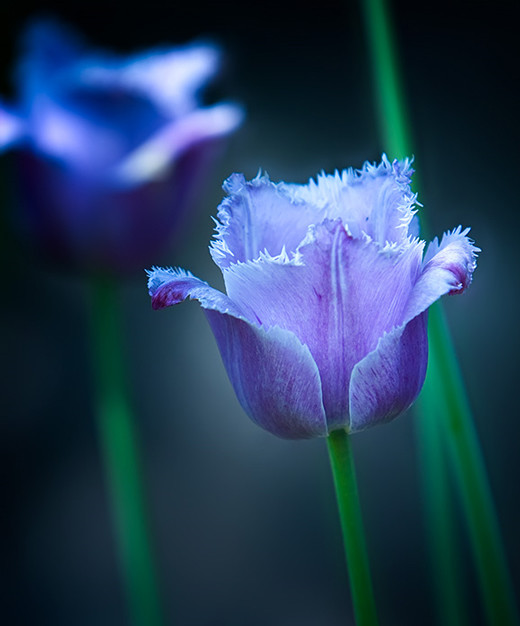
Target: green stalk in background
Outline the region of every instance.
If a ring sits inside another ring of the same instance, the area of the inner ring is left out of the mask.
[[[120,321],[116,304],[117,296],[117,284],[101,277],[94,280],[92,287],[92,342],[94,353],[94,368],[97,379],[98,430],[108,489],[120,564],[132,623],[136,626],[159,626],[163,624],[144,497],[137,439],[127,394],[120,340]]]
[[[488,622],[495,626],[513,626],[520,623],[496,514],[490,488],[461,374],[443,311],[439,308],[433,311],[430,320],[430,358],[432,363],[429,372],[430,383],[426,389],[420,406],[423,420],[443,419],[437,423],[442,427],[443,442],[448,448],[458,483],[465,512]],[[443,395],[445,410],[438,414],[434,409],[440,390]]]
[[[441,445],[448,449],[463,503],[482,594],[489,623],[498,626],[519,624],[518,615],[488,480],[467,397],[448,328],[440,304],[436,303],[430,310],[429,335],[430,356],[427,378],[419,400],[420,417],[418,421],[421,451],[429,450],[423,457],[425,486],[433,498],[427,509],[442,507],[435,517],[440,520],[450,512]],[[408,118],[404,104],[391,25],[384,0],[361,0],[371,58],[384,143],[389,156],[401,158],[412,154],[410,135],[406,123]],[[456,571],[455,551],[456,543],[449,523],[445,521],[437,528],[430,524],[432,549],[436,551],[437,577],[442,577],[449,571]],[[460,624],[461,606],[456,601],[456,595],[446,588],[440,601],[443,608],[442,624]],[[453,583],[453,573],[450,579],[443,579],[443,587]]]
[[[378,623],[367,556],[354,464],[351,447],[350,438],[346,430],[342,429],[331,432],[327,439],[328,448],[342,530],[351,592],[356,622],[356,626],[377,626]]]
[[[437,623],[443,626],[470,626],[465,603],[467,596],[461,569],[461,552],[456,541],[455,521],[448,469],[446,464],[447,452],[442,440],[442,433],[439,422],[446,413],[447,408],[443,398],[434,396],[437,386],[429,383],[424,389],[418,402],[419,412],[417,423],[419,452],[421,467],[424,514],[430,556]],[[429,376],[433,376],[433,371],[430,365]]]

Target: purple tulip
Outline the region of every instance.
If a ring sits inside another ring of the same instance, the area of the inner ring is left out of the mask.
[[[171,242],[194,198],[223,138],[238,127],[242,118],[242,110],[231,103],[200,107],[199,90],[216,74],[219,64],[219,50],[213,45],[193,45],[155,50],[122,59],[106,53],[90,50],[65,28],[49,22],[40,22],[28,30],[17,74],[19,99],[17,107],[0,106],[0,149],[15,149],[20,192],[26,224],[40,248],[61,261],[84,268],[123,272],[139,268],[152,262]]]
[[[423,257],[424,243],[416,236],[415,197],[410,188],[412,169],[408,160],[389,162],[385,155],[379,167],[366,163],[361,171],[346,170],[331,176],[323,174],[307,185],[274,184],[263,174],[248,183],[242,175],[234,174],[223,185],[229,196],[219,206],[216,238],[211,245],[211,255],[223,273],[227,296],[183,270],[154,268],[149,274],[149,290],[155,310],[176,304],[188,297],[199,300],[213,329],[227,372],[242,406],[253,421],[278,436],[295,439],[326,435],[333,430],[346,427],[351,433],[394,418],[408,408],[420,392],[427,366],[427,308],[443,294],[461,293],[470,283],[478,251],[461,226],[430,243]]]

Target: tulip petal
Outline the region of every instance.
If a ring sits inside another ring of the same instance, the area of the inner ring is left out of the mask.
[[[109,89],[118,88],[140,94],[153,101],[167,117],[184,115],[197,106],[197,93],[217,71],[220,63],[220,52],[217,46],[211,45],[192,44],[172,49],[148,51],[122,61],[110,57],[97,63],[95,59],[91,59],[81,75],[82,81],[90,87]]]
[[[376,166],[366,162],[361,170],[355,171],[351,169],[332,175],[319,175],[316,182],[311,179],[307,185],[272,183],[266,175],[260,175],[248,183],[242,174],[235,174],[226,181],[224,188],[230,196],[221,203],[219,208],[216,239],[212,242],[211,251],[214,261],[223,269],[233,263],[257,259],[263,251],[273,256],[288,252],[294,252],[305,236],[309,225],[321,223],[324,219],[341,219],[353,237],[360,238],[367,235],[379,244],[393,243],[403,245],[407,243],[410,234],[415,235],[417,231],[414,208],[416,196],[411,192],[410,183],[413,171],[409,160],[389,162],[384,154],[381,164]]]
[[[57,82],[53,86],[67,89],[68,85],[81,85],[87,90],[119,91],[132,92],[154,102],[167,117],[183,115],[197,106],[197,93],[217,71],[220,63],[219,47],[210,43],[205,44],[197,43],[171,48],[151,50],[124,59],[103,51],[94,53],[86,49],[80,37],[71,29],[56,20],[35,20],[26,31],[24,39],[24,57],[19,69],[20,86],[25,92],[25,101],[29,102],[41,91],[49,91],[48,77],[52,74]]]
[[[3,107],[0,102],[0,152],[16,143],[23,137],[25,129],[22,120]]]
[[[27,123],[31,130],[34,150],[42,156],[60,162],[67,170],[76,172],[89,180],[103,179],[115,163],[119,163],[127,149],[127,137],[121,132],[98,123],[86,116],[54,100],[47,94],[41,94],[33,103],[33,109]]]
[[[173,165],[182,153],[195,145],[227,135],[239,126],[243,118],[243,112],[240,107],[229,104],[221,104],[203,109],[198,109],[178,120],[173,121],[128,155],[115,170],[114,179],[116,183],[124,186],[129,185],[135,185],[159,178],[167,173],[168,168]]]
[[[427,313],[425,312],[405,324],[382,336],[378,343],[377,348],[364,357],[353,369],[350,384],[350,420],[349,431],[355,432],[376,424],[389,421],[407,409],[417,397],[425,378],[428,354],[427,327]]]
[[[197,278],[185,270],[174,268],[155,268],[147,272],[149,293],[152,299],[152,308],[156,310],[175,305],[183,301],[187,298],[198,300],[203,308],[210,309],[214,308],[222,313],[230,313],[238,317],[243,317],[242,310],[223,293],[211,287],[205,282]]]
[[[263,428],[280,437],[292,439],[308,438],[328,435],[325,412],[323,407],[320,374],[308,348],[301,343],[293,333],[274,326],[266,330],[229,314],[222,314],[214,310],[207,310],[206,315],[214,333],[227,372],[241,406],[254,422]]]
[[[165,174],[169,165],[190,145],[227,134],[238,126],[243,115],[239,108],[227,105],[198,109],[198,92],[217,70],[220,62],[220,51],[216,45],[190,44],[174,48],[151,50],[128,58],[86,49],[71,30],[54,20],[35,21],[25,35],[25,54],[18,72],[23,106],[31,124],[35,148],[44,155],[56,158],[69,168],[79,171],[82,175],[107,180],[108,184],[127,186],[155,180]]]
[[[458,228],[444,235],[440,243],[435,239],[429,246],[422,263],[422,270],[411,292],[405,311],[403,324],[381,338],[377,347],[354,367],[350,384],[350,427],[352,431],[361,430],[373,424],[390,420],[403,411],[414,401],[423,384],[427,363],[426,309],[445,293],[455,294],[464,291],[470,283],[476,264],[476,255],[479,251],[467,236],[469,229]]]
[[[345,425],[348,418],[348,387],[353,366],[375,348],[380,337],[403,323],[404,310],[420,269],[422,246],[421,242],[413,242],[404,248],[382,248],[373,242],[351,238],[340,221],[328,221],[313,229],[308,240],[299,250],[299,256],[292,260],[272,259],[264,256],[257,261],[235,264],[223,270],[228,295],[252,320],[255,315],[263,327],[279,326],[294,333],[310,350],[321,374],[324,402],[329,426]]]
[[[341,218],[353,237],[360,238],[365,234],[383,246],[386,242],[402,244],[406,242],[409,235],[416,235],[416,225],[412,224],[416,195],[412,192],[410,187],[413,170],[409,159],[389,161],[384,154],[379,166],[366,162],[360,170],[347,169],[332,175],[319,174],[315,183],[312,179],[307,186],[294,186],[295,197],[319,207],[326,207],[326,216],[331,219]]]
[[[211,244],[210,251],[215,262],[222,270],[234,263],[257,259],[264,251],[273,256],[295,251],[306,235],[309,225],[322,220],[325,211],[316,209],[313,205],[295,198],[295,185],[276,184],[270,181],[267,174],[260,174],[251,181],[246,181],[242,174],[234,174],[225,181],[223,188],[230,195],[220,205],[218,211],[217,234]]]
[[[156,268],[149,273],[149,287],[153,308],[157,309],[176,304],[188,297],[198,300],[204,309],[215,336],[224,364],[239,401],[250,418],[262,427],[281,437],[288,438],[306,438],[327,435],[327,426],[323,407],[319,372],[308,348],[301,343],[293,333],[276,327],[268,329],[261,328],[246,319],[239,308],[226,296],[190,274],[181,270],[164,270]]]
[[[23,36],[22,45],[22,57],[17,69],[17,82],[23,108],[30,107],[33,99],[42,93],[46,93],[60,87],[65,74],[75,63],[79,61],[84,53],[84,45],[79,36],[69,28],[58,21],[51,19],[36,19],[29,24]],[[49,81],[51,75],[53,80]]]
[[[476,257],[480,249],[476,247],[468,236],[469,228],[462,230],[460,226],[450,232],[445,233],[440,243],[437,238],[429,245],[423,261],[421,273],[412,291],[405,315],[406,320],[411,319],[426,309],[444,294],[456,294],[461,293],[471,284],[472,274],[476,267]]]

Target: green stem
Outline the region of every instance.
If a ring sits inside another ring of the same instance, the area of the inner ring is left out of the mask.
[[[420,434],[424,438],[434,427],[442,430],[442,444],[448,447],[452,464],[460,490],[470,534],[481,587],[489,623],[502,626],[518,624],[518,617],[492,497],[464,386],[447,326],[439,302],[430,311],[430,365],[422,396],[423,420],[436,420],[438,424],[425,426]],[[408,118],[402,98],[403,91],[400,79],[391,24],[384,0],[361,0],[373,69],[374,81],[378,99],[380,121],[384,143],[391,157],[402,157],[412,154],[410,136],[406,122]],[[440,445],[439,439],[435,437],[430,441],[423,441],[422,449],[431,446],[432,450],[424,462],[433,464],[425,470],[424,475],[437,475],[439,500],[435,506],[442,506],[443,511],[450,511],[448,499],[440,494],[447,494],[446,484],[440,485],[445,470],[437,465],[443,454],[432,448]],[[443,552],[447,557],[449,544],[454,545],[454,539],[444,534],[449,532],[447,525],[445,530],[438,530],[432,545],[444,545]],[[446,561],[437,573],[439,577],[450,564]],[[431,404],[441,408],[435,411]],[[450,621],[456,618],[452,615]]]
[[[403,158],[411,155],[409,149],[411,145],[410,136],[406,122],[407,117],[404,113],[404,92],[398,68],[397,57],[393,40],[393,34],[387,9],[384,0],[361,0],[370,57],[372,64],[373,78],[381,130],[383,138],[383,144],[393,158]]]
[[[92,284],[92,340],[94,351],[94,367],[97,378],[98,409],[97,414],[99,436],[111,506],[121,570],[132,622],[136,626],[158,626],[163,623],[145,505],[137,439],[127,394],[120,338],[120,320],[118,315],[116,285],[105,278],[97,278]]]
[[[424,501],[426,530],[429,538],[430,556],[432,568],[432,581],[436,598],[435,607],[438,624],[445,626],[468,626],[469,621],[465,609],[466,592],[463,581],[460,553],[457,543],[452,511],[447,509],[452,503],[448,473],[446,449],[443,443],[441,424],[441,412],[445,410],[442,400],[431,396],[433,389],[431,385],[426,385],[418,401],[419,407],[416,424],[420,454]]]
[[[430,310],[430,341],[432,366],[428,392],[434,399],[442,389],[446,410],[442,412],[444,417],[441,423],[443,430],[444,443],[448,448],[466,513],[472,547],[485,606],[488,622],[496,626],[513,626],[519,624],[519,619],[496,514],[484,463],[460,371],[443,311],[438,305]]]
[[[351,591],[356,621],[357,626],[374,626],[378,624],[368,562],[354,466],[349,434],[344,430],[338,430],[333,432],[327,437],[328,448],[341,524]]]

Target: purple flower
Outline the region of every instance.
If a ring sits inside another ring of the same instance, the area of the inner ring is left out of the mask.
[[[410,189],[412,171],[409,160],[389,162],[385,155],[379,166],[366,163],[360,171],[347,170],[333,175],[321,175],[307,185],[274,184],[263,174],[248,183],[242,175],[234,174],[223,185],[229,196],[219,206],[216,238],[211,245],[211,255],[223,273],[227,296],[183,270],[154,268],[149,274],[149,290],[155,310],[175,304],[188,297],[197,299],[203,307],[216,338],[227,371],[241,405],[253,421],[274,434],[289,438],[325,436],[332,430],[345,427],[352,433],[394,418],[410,406],[423,385],[427,362],[427,308],[445,293],[460,293],[470,284],[478,250],[460,227],[444,235],[440,243],[435,239],[423,254],[425,243],[418,238],[414,206],[416,197]]]
[[[25,220],[38,245],[57,259],[86,268],[119,272],[136,269],[152,262],[166,248],[193,202],[193,197],[215,156],[219,141],[241,124],[242,112],[238,106],[224,103],[205,107],[200,106],[199,90],[218,72],[220,51],[213,45],[192,45],[154,50],[126,58],[88,49],[69,30],[50,22],[39,22],[27,31],[17,73],[19,97],[17,107],[0,106],[0,149],[15,148]]]

